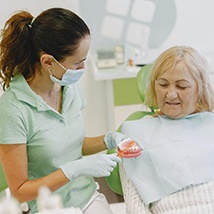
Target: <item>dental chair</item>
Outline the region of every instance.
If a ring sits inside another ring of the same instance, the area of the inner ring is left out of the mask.
[[[136,78],[137,82],[137,87],[139,95],[142,101],[142,103],[144,103],[145,97],[146,89],[148,85],[148,81],[149,75],[152,65],[153,64],[149,64],[144,66],[139,70],[139,71]],[[119,165],[117,165],[113,171],[110,176],[106,177],[106,180],[109,187],[116,193],[120,195],[123,195],[122,185],[121,184],[119,170]],[[141,118],[145,116],[146,115],[150,115],[154,114],[154,108],[148,108],[148,111],[138,111],[131,114],[126,120],[136,120]],[[111,154],[116,152],[116,149],[111,149],[113,150],[107,150],[107,154]],[[121,130],[121,126],[120,126],[117,131],[120,132]]]
[[[5,196],[5,191],[7,188],[8,187],[4,174],[1,163],[0,164],[0,196]]]

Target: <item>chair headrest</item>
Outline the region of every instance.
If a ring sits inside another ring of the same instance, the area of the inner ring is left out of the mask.
[[[139,95],[143,103],[145,100],[145,98],[146,90],[148,86],[149,79],[149,75],[152,65],[153,64],[148,64],[144,66],[143,66],[139,71],[137,75],[137,87]]]

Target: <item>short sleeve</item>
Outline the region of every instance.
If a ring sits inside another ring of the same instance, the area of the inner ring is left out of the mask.
[[[0,144],[21,144],[26,143],[26,129],[24,123],[22,114],[20,110],[13,104],[9,102],[4,102],[0,104]]]

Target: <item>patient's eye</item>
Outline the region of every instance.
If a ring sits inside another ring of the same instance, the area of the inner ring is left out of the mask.
[[[189,87],[186,86],[178,85],[177,87],[180,89],[184,90],[185,89]]]
[[[158,78],[157,83],[160,87],[166,88],[165,87],[169,86],[169,82],[167,80],[163,79],[159,79]]]
[[[159,86],[164,87],[166,87],[170,84],[163,84],[159,83]]]
[[[192,86],[188,83],[190,82],[184,81],[179,81],[176,85],[177,88],[183,90],[184,90],[191,87]]]

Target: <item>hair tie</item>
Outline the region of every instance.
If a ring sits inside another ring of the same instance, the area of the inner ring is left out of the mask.
[[[31,28],[32,28],[32,24],[33,24],[36,18],[37,17],[33,17],[29,25],[27,25]]]

